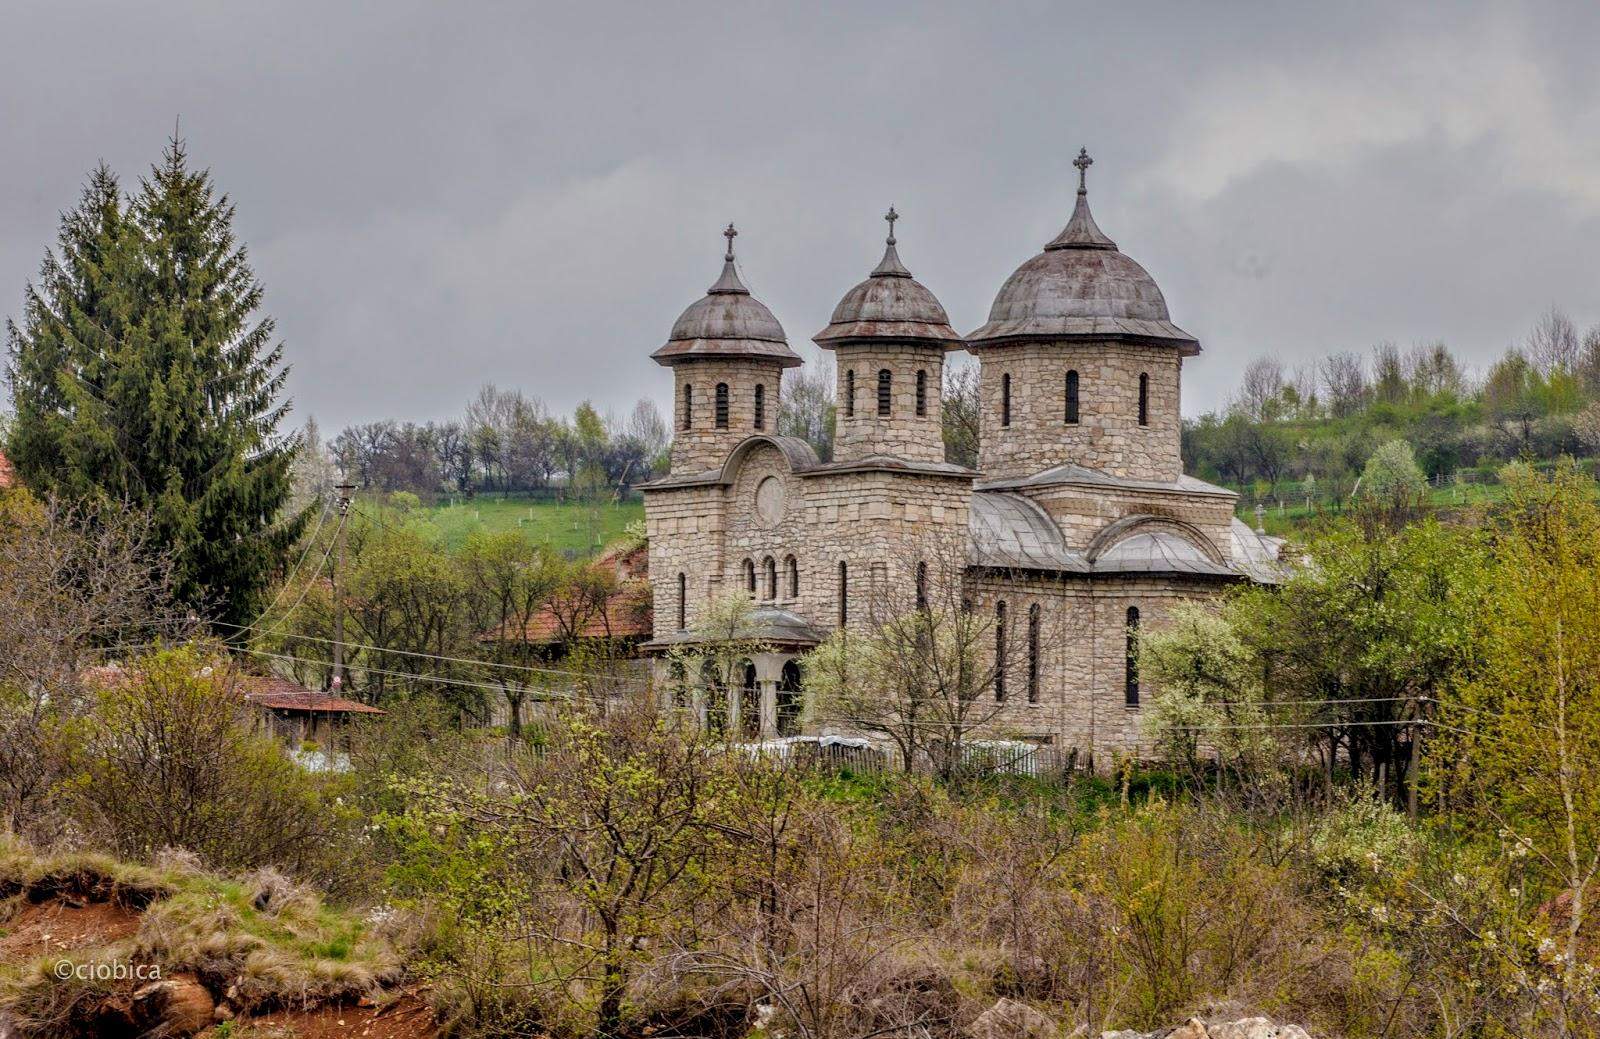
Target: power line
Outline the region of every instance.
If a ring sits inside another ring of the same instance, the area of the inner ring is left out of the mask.
[[[255,627],[276,607],[300,570],[309,554],[331,510],[331,503],[324,501],[324,507],[315,526],[307,539],[306,545],[295,565],[287,572],[284,581],[272,602],[260,612],[247,628]]]
[[[288,623],[293,614],[305,600],[316,581],[308,581],[296,601],[277,622],[277,627],[270,631],[262,632],[268,635],[282,634],[282,626]],[[334,540],[330,542],[317,566],[319,573],[327,562],[332,552],[334,545]],[[339,525],[335,531],[335,540],[344,527],[346,517],[341,516]],[[245,626],[246,630],[252,629],[261,630],[254,625]],[[233,625],[227,625],[231,627],[240,627]]]

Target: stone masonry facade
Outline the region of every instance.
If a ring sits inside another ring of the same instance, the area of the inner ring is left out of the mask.
[[[824,463],[806,443],[776,434],[782,369],[799,365],[771,314],[742,287],[730,247],[722,276],[706,298],[685,311],[656,360],[674,368],[675,436],[669,474],[644,486],[657,653],[694,640],[709,607],[725,595],[749,596],[764,648],[751,659],[743,689],[730,692],[732,729],[764,740],[795,733],[852,735],[841,720],[804,707],[803,669],[795,667],[807,650],[842,627],[860,631],[882,620],[887,602],[914,609],[926,581],[955,580],[963,607],[991,620],[1006,673],[985,712],[984,736],[1076,750],[1097,763],[1151,751],[1143,715],[1154,692],[1131,651],[1139,631],[1163,624],[1175,603],[1208,599],[1232,582],[1277,580],[1277,543],[1235,519],[1236,495],[1182,474],[1180,443],[1181,364],[1199,345],[1171,322],[1155,282],[1094,225],[1080,175],[1078,206],[1066,229],[1001,287],[988,324],[963,338],[950,330],[940,305],[900,263],[894,237],[873,277],[846,295],[818,342],[835,353],[837,384],[834,458]],[[968,348],[978,362],[981,442],[978,471],[945,462],[941,400],[947,349]],[[717,385],[727,386],[726,423],[717,423]],[[879,371],[889,373],[880,406]]]

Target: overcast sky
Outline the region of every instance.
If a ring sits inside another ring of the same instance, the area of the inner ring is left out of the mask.
[[[806,358],[838,297],[877,263],[889,203],[900,210],[901,255],[965,332],[982,323],[1001,281],[1060,229],[1071,209],[1078,146],[1091,149],[1090,195],[1099,224],[1158,279],[1177,323],[1201,339],[1205,353],[1185,367],[1185,413],[1220,406],[1245,362],[1267,352],[1293,364],[1329,352],[1441,338],[1479,367],[1521,338],[1539,313],[1558,303],[1585,326],[1600,319],[1600,4],[1195,3],[735,4],[334,3],[12,1],[0,16],[0,313],[12,315],[88,169],[104,158],[131,184],[157,158],[178,114],[193,157],[231,197],[291,363],[297,422],[313,414],[326,430],[386,416],[424,420],[458,414],[483,382],[520,387],[564,412],[583,399],[622,413],[641,395],[668,400],[671,374],[648,360],[679,313],[716,278],[725,222],[737,222],[741,272]]]

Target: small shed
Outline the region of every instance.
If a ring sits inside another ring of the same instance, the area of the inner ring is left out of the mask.
[[[244,700],[260,711],[264,724],[271,733],[296,748],[310,740],[324,745],[335,741],[352,718],[360,716],[382,716],[385,712],[377,708],[325,692],[310,690],[279,676],[241,675],[239,681]]]

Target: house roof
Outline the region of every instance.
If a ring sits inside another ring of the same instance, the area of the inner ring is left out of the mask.
[[[197,674],[203,677],[223,679],[231,677],[242,698],[251,705],[270,709],[317,713],[362,714],[381,715],[386,713],[381,709],[323,692],[309,689],[277,674],[259,675],[236,672],[224,667],[203,667]],[[81,674],[86,683],[110,686],[128,681],[128,671],[119,663],[110,663],[87,668]]]
[[[0,452],[0,490],[11,488],[17,484],[14,468],[4,454]]]

